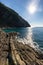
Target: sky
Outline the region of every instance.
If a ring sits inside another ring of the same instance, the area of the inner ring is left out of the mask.
[[[26,20],[29,22],[32,27],[43,27],[43,0],[0,0],[0,2],[1,2],[7,6],[14,10],[21,16]]]

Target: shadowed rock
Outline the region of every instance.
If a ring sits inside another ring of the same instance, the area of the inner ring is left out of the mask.
[[[25,20],[17,13],[13,10],[1,3],[0,4],[0,17],[1,15],[0,20],[0,27],[7,27],[5,28],[10,27],[30,27],[30,24]]]

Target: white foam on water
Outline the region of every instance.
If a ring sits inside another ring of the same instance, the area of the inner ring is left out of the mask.
[[[18,38],[18,41],[24,43],[22,44],[27,44],[33,48],[38,51],[40,51],[38,43],[33,41],[32,34],[33,36],[32,29],[31,27],[30,27],[26,38]]]
[[[34,48],[34,46],[32,36],[32,28],[29,28],[29,32],[27,36],[29,37],[27,37],[28,39],[27,40],[29,45]]]

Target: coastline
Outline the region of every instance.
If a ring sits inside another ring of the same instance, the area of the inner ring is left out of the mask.
[[[1,54],[0,59],[0,64],[2,65],[6,65],[4,64],[8,65],[12,64],[11,65],[13,64],[14,65],[27,65],[25,64],[29,65],[33,65],[34,64],[39,65],[43,65],[43,54],[41,54],[36,51],[31,47],[27,44],[23,44],[23,43],[18,41],[17,38],[17,34],[18,36],[17,32],[7,33],[6,33],[1,30],[0,31],[0,47],[1,45],[0,50],[0,56]],[[3,60],[4,58],[4,62]]]

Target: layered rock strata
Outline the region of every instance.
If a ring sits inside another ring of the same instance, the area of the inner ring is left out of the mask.
[[[16,37],[17,37],[17,33],[15,32],[10,33],[6,33],[1,30],[0,31],[0,65],[43,65],[43,54],[40,53],[40,54],[32,48],[27,44],[23,44],[23,43],[18,41]]]

